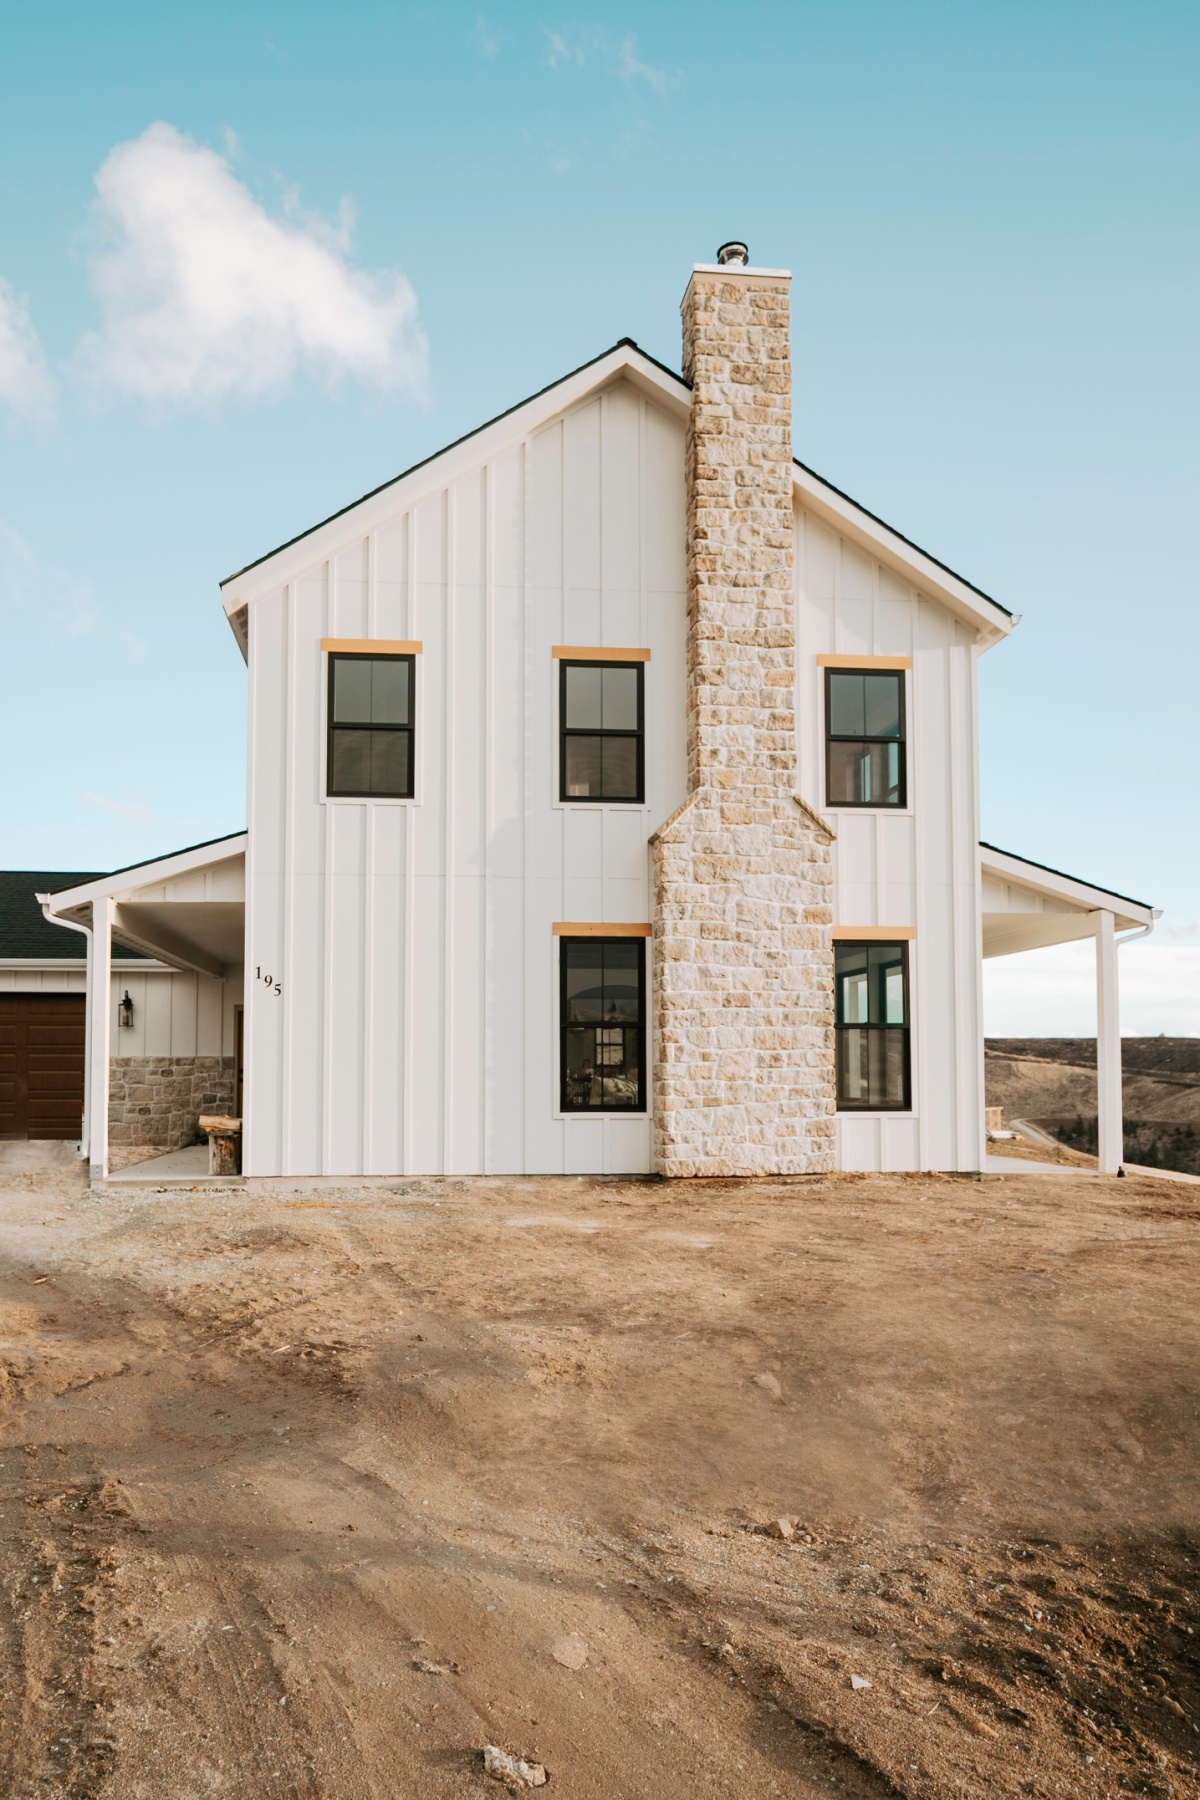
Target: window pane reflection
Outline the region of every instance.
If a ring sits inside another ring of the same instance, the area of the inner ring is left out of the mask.
[[[826,674],[826,741],[827,803],[832,806],[902,806],[906,804],[906,756],[904,718],[904,675],[897,671],[852,671],[830,670]]]
[[[910,1105],[910,1054],[907,995],[907,943],[835,943],[836,1064],[838,1105],[840,1109],[903,1110]]]
[[[644,1038],[644,984],[645,948],[643,939],[562,939],[561,946],[562,1037],[561,1070],[563,1110],[642,1110],[642,1049]]]
[[[639,803],[642,798],[643,770],[643,694],[644,672],[642,664],[574,664],[562,661],[560,703],[561,756],[560,798],[564,800],[593,800]]]

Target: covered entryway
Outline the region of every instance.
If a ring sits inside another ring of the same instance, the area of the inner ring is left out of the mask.
[[[242,1005],[245,911],[245,833],[239,833],[65,888],[37,894],[45,917],[53,925],[80,928],[88,946],[88,1010],[86,1064],[86,1124],[81,1134],[93,1176],[103,1179],[126,1167],[194,1147],[200,1115],[229,1113],[235,1090],[235,1008]],[[140,966],[113,960],[114,943],[150,960]]]
[[[86,1000],[84,995],[29,993],[0,993],[0,1138],[72,1141],[81,1138],[85,1087]]]
[[[1115,1174],[1121,1166],[1124,1150],[1117,950],[1120,942],[1149,933],[1160,913],[1149,906],[986,844],[981,844],[982,954],[985,959],[1094,937],[1096,944],[1098,1165],[1102,1172]]]

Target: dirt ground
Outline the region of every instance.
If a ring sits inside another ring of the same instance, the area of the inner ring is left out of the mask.
[[[482,1766],[487,1743],[542,1765],[563,1800],[786,1796],[1200,1795],[1200,1607],[1197,1603],[1200,1191],[1163,1181],[1027,1174],[671,1184],[562,1179],[393,1182],[383,1187],[89,1191],[70,1174],[10,1176],[0,1197],[3,1434],[0,1438],[0,1796],[113,1800],[416,1800],[501,1794]],[[790,1540],[761,1529],[778,1518],[798,1521]]]

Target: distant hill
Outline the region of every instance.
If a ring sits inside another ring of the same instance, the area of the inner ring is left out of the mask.
[[[1006,1119],[1023,1118],[1040,1126],[1073,1149],[1095,1151],[1097,1143],[1096,1060],[1095,1039],[987,1039],[985,1047],[986,1103],[1003,1107]],[[1130,1161],[1200,1175],[1200,1038],[1163,1037],[1122,1039],[1125,1157]]]

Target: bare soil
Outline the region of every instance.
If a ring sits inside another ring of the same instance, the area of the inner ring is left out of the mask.
[[[1009,1175],[665,1184],[552,1179],[395,1182],[384,1187],[90,1191],[65,1172],[9,1176],[0,1195],[3,1432],[0,1436],[0,1797],[111,1800],[402,1800],[504,1793],[482,1770],[486,1743],[547,1767],[550,1792],[580,1800],[746,1796],[1200,1795],[1198,1195],[1166,1181],[1030,1174]],[[790,1540],[761,1529],[779,1517],[797,1521]]]

